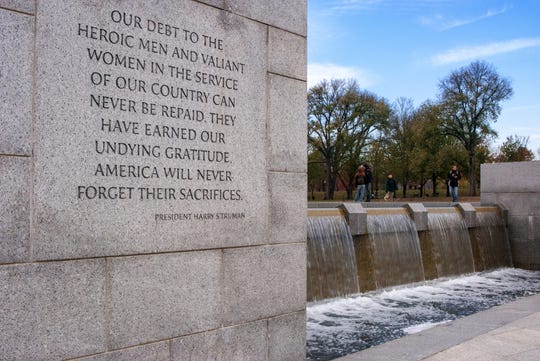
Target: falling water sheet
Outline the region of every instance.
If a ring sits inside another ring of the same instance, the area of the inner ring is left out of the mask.
[[[494,271],[478,273],[457,277],[440,279],[396,287],[329,301],[309,304],[307,310],[307,359],[311,361],[325,361],[349,354],[413,333],[511,301],[522,296],[532,295],[540,292],[540,272],[509,268],[503,268]]]

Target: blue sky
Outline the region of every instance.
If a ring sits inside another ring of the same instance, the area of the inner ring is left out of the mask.
[[[508,135],[529,136],[528,146],[539,160],[540,139],[540,0],[326,0],[308,0],[308,87],[325,78],[355,78],[360,86],[392,102],[401,97],[412,98],[416,107],[428,99],[436,100],[438,93],[438,82],[452,72],[478,59],[491,63],[499,75],[507,78],[511,81],[514,92],[512,99],[501,103],[503,110],[497,122],[491,124],[500,136],[492,142],[493,148],[502,143]]]

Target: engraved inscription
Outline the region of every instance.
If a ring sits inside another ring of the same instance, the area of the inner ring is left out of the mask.
[[[235,151],[231,137],[246,120],[238,116],[237,109],[242,100],[238,92],[243,88],[249,65],[246,59],[229,57],[233,52],[226,39],[176,24],[111,8],[100,23],[78,23],[73,34],[83,46],[78,56],[84,64],[85,74],[81,74],[81,80],[90,90],[81,101],[96,117],[87,120],[93,139],[89,142],[81,145],[81,152],[90,153],[92,161],[84,165],[86,172],[85,183],[77,185],[73,195],[81,202],[108,201],[164,202],[175,204],[182,210],[182,202],[229,202],[236,205],[244,199],[242,185],[233,165],[243,155]],[[154,222],[213,220],[238,220],[247,217],[242,210],[226,213],[183,211],[176,213],[167,212],[154,214]]]

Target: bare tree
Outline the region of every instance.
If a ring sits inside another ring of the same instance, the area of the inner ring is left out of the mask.
[[[443,112],[443,132],[458,139],[468,153],[469,187],[469,195],[476,195],[476,175],[475,152],[477,147],[482,144],[486,137],[495,136],[496,132],[490,127],[490,121],[496,121],[501,112],[501,102],[510,98],[514,94],[509,80],[498,75],[492,66],[482,61],[476,61],[467,66],[453,72],[439,83],[440,95]]]
[[[385,102],[365,91],[361,91],[354,80],[334,79],[330,81],[324,80],[308,90],[308,143],[319,152],[323,159],[326,170],[326,199],[333,199],[336,181],[339,176],[343,177],[346,166],[353,161],[357,161],[375,128],[388,117],[388,107]]]

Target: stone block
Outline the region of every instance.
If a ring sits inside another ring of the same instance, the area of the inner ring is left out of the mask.
[[[35,10],[35,0],[0,0],[0,7],[1,7],[31,14],[34,14]]]
[[[459,203],[458,202],[457,207],[463,218],[468,228],[472,228],[476,227],[477,221],[476,213],[476,209],[469,203]]]
[[[272,318],[268,320],[268,349],[268,361],[287,361],[302,360],[305,358],[306,330],[306,317],[305,312],[300,312]]]
[[[351,232],[352,236],[362,235],[367,234],[367,210],[359,203],[344,203],[340,206],[345,212],[345,216],[349,225]]]
[[[509,216],[508,221],[508,230],[510,242],[515,239],[527,240],[531,239],[532,234],[534,226],[534,217],[522,216]]]
[[[497,197],[497,193],[485,192],[486,193],[481,193],[480,198],[481,196],[481,205],[492,205],[496,204]]]
[[[306,244],[298,244],[267,246],[232,249],[224,249],[224,280],[223,321],[225,325],[229,325],[304,310],[306,305]]]
[[[227,8],[233,12],[253,19],[303,36],[307,36],[307,0],[298,0],[294,1],[280,0],[225,0]]]
[[[306,99],[306,84],[305,82],[271,74],[269,76],[269,119],[268,130],[270,154],[269,165],[271,170],[281,171],[298,172],[306,173],[307,169],[307,161],[306,142],[307,136],[306,119],[306,106],[305,102],[300,102],[290,101],[290,99]]]
[[[29,159],[24,157],[14,157],[0,156],[0,263],[9,263],[20,262],[28,259],[29,255],[29,243],[30,223],[29,214],[30,204]]]
[[[528,239],[510,238],[510,247],[512,259],[513,266],[518,268],[529,269],[540,269],[540,243],[529,240]]]
[[[424,231],[428,229],[428,219],[427,210],[423,204],[419,203],[407,203],[406,208],[411,216],[413,220],[418,231]]]
[[[172,361],[195,360],[203,360],[226,361],[234,360],[251,361],[257,361],[266,360],[267,348],[267,332],[266,321],[259,321],[197,334],[186,336],[172,340]]]
[[[2,57],[0,64],[0,98],[0,143],[0,154],[30,155],[31,151],[32,103],[32,81],[34,20],[32,16],[0,9],[0,23],[2,27],[0,34],[0,53]],[[13,2],[14,6],[18,3],[24,2]]]
[[[111,258],[108,265],[109,283],[109,347],[113,349],[126,347],[148,342],[171,338],[216,328],[220,325],[220,303],[221,251],[202,251],[154,255]]]
[[[307,81],[307,43],[306,38],[274,27],[269,27],[269,71],[278,74],[301,80]],[[304,89],[308,86],[304,83]]]
[[[509,213],[509,216],[526,216],[531,215],[536,216],[540,216],[540,197],[537,197],[535,193],[530,192],[526,193],[516,193],[509,192],[505,193],[490,193],[484,197],[482,195],[482,202],[496,204],[503,208],[507,209]]]
[[[307,226],[307,214],[305,194],[306,194],[306,174],[270,172],[269,177],[270,203],[269,236],[268,243],[285,243],[306,242]]]
[[[160,0],[159,6],[147,1],[107,2],[42,0],[38,2],[37,77],[35,140],[35,240],[33,247],[36,259],[43,260],[169,252],[260,244],[265,238],[269,194],[260,189],[266,189],[267,49],[267,26],[195,1]],[[190,38],[185,40],[183,29],[190,30]],[[128,80],[135,88],[125,89]],[[99,32],[107,35],[99,41]]]
[[[104,334],[105,324],[104,308],[105,296],[105,260],[89,260],[0,266],[0,333],[2,337],[0,344],[0,360],[25,360],[55,360],[72,358],[106,351]]]
[[[170,361],[170,355],[169,342],[159,342],[131,348],[96,355],[79,359],[76,361]]]
[[[540,192],[540,183],[537,182],[540,177],[540,161],[532,161],[528,162],[512,162],[485,164],[481,164],[481,180],[482,178],[480,193],[517,193]],[[517,179],[515,175],[519,175]]]

